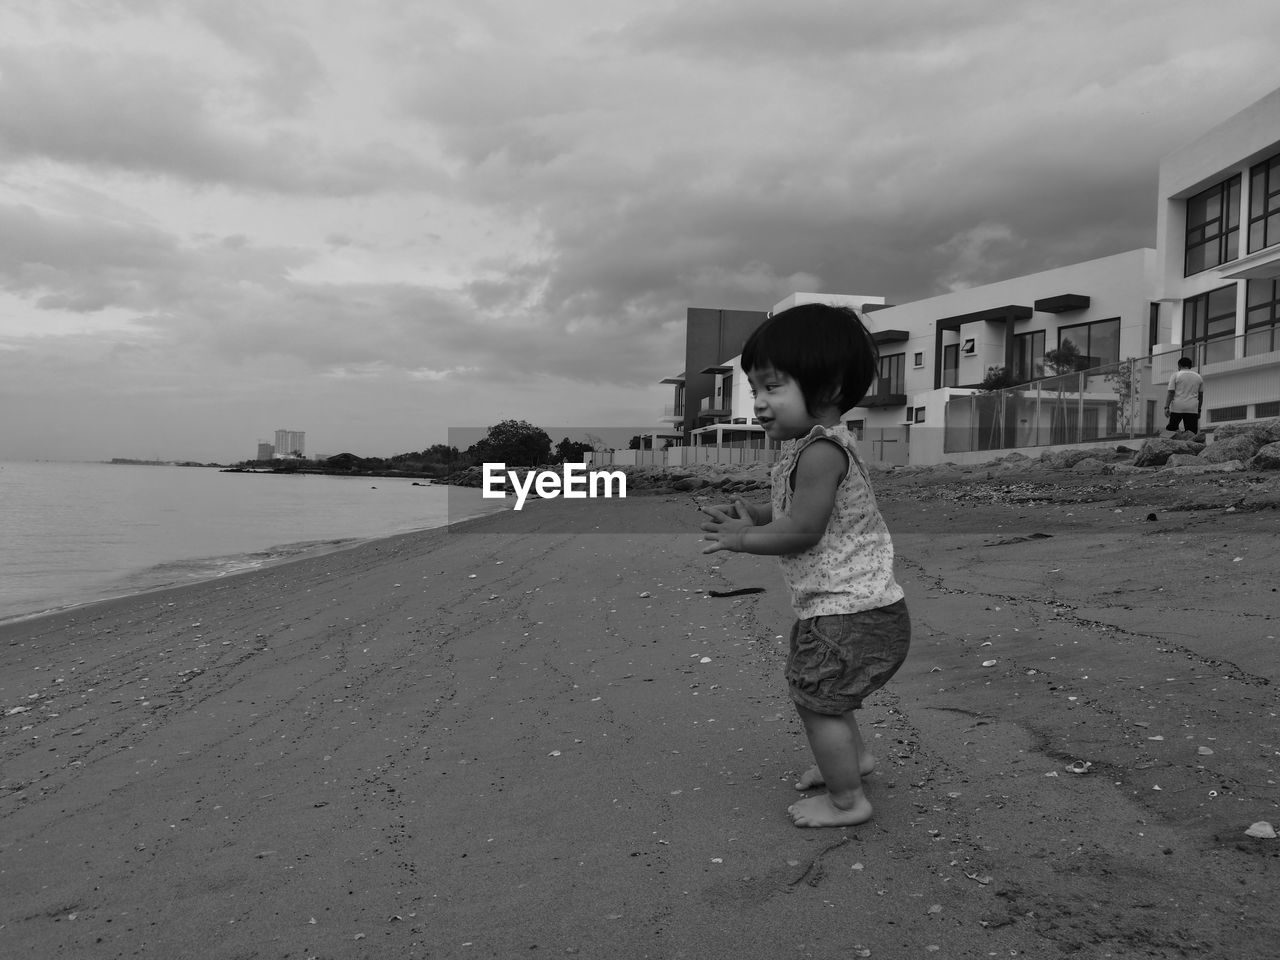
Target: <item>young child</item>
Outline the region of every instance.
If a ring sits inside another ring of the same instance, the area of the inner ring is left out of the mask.
[[[754,395],[754,412],[768,437],[786,442],[771,475],[771,502],[708,507],[704,553],[724,550],[778,556],[798,619],[791,631],[785,677],[817,764],[794,785],[801,791],[825,784],[828,792],[795,802],[788,811],[797,826],[846,826],[865,822],[874,815],[861,781],[874,767],[874,759],[866,749],[855,716],[865,697],[885,684],[907,658],[911,625],[902,591],[893,576],[893,546],[852,437],[839,418],[862,399],[877,373],[878,353],[874,341],[853,310],[806,303],[768,318],[745,343],[741,359]]]

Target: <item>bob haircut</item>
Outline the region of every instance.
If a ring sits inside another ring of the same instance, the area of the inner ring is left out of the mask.
[[[856,312],[848,308],[816,303],[792,307],[765,320],[747,339],[742,352],[742,365],[745,372],[771,367],[795,380],[801,389],[809,415],[814,416],[818,407],[834,404],[842,413],[855,406],[863,399],[878,373],[879,357],[877,345]]]

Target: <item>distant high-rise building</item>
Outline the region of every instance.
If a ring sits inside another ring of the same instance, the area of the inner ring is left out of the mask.
[[[258,441],[257,448],[257,460],[261,461],[265,461],[273,459],[275,452],[275,447],[272,443],[265,441]]]
[[[275,454],[282,457],[291,457],[296,456],[301,457],[305,455],[305,431],[298,431],[278,428],[275,432]]]

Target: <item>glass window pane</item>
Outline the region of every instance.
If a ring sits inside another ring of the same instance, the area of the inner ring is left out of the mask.
[[[1186,219],[1188,229],[1201,225],[1208,219],[1207,212],[1207,196],[1203,194],[1187,200]]]
[[[1205,363],[1219,362],[1234,359],[1234,350],[1235,340],[1231,338],[1223,338],[1209,341],[1205,344]]]
[[[1247,281],[1247,292],[1246,296],[1247,306],[1251,308],[1271,303],[1275,298],[1275,281],[1251,279]]]
[[[1239,225],[1240,190],[1242,181],[1238,175],[1230,184],[1228,190],[1226,217],[1227,224],[1233,228]]]
[[[1229,317],[1219,317],[1211,318],[1209,322],[1207,334],[1209,337],[1234,335],[1236,326],[1234,316]]]
[[[1120,344],[1120,319],[1116,319],[1094,324],[1090,331],[1090,355],[1095,358],[1095,363],[1100,365],[1119,362]]]
[[[1229,233],[1226,238],[1226,243],[1225,252],[1223,258],[1220,262],[1224,262],[1236,259],[1239,254],[1238,250],[1239,242],[1239,232],[1238,229]]]
[[[1205,254],[1205,246],[1189,246],[1186,252],[1186,264],[1185,273],[1188,275],[1200,272],[1206,269]]]
[[[1236,303],[1236,284],[1231,285],[1210,291],[1208,295],[1208,315],[1213,316],[1220,316],[1227,313],[1234,314]]]
[[[1265,222],[1266,226],[1264,245],[1270,246],[1280,241],[1280,211],[1270,215]]]
[[[1264,211],[1266,198],[1265,187],[1265,168],[1261,166],[1254,170],[1250,180],[1250,217],[1257,217]]]
[[[1183,334],[1184,340],[1191,340],[1196,338],[1200,312],[1199,307],[1199,300],[1193,298],[1184,301],[1183,318]]]
[[[1264,231],[1265,224],[1261,220],[1250,224],[1249,233],[1248,248],[1250,252],[1258,250],[1265,246]]]
[[[1249,333],[1245,339],[1245,356],[1253,356],[1271,351],[1272,336],[1273,328],[1267,327]]]

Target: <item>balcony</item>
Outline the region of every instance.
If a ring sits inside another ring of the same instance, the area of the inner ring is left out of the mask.
[[[887,408],[901,406],[905,406],[907,402],[907,397],[905,393],[868,393],[858,405],[865,408]]]
[[[727,402],[719,397],[708,397],[702,399],[699,412],[699,417],[712,417],[729,416],[730,410]]]

